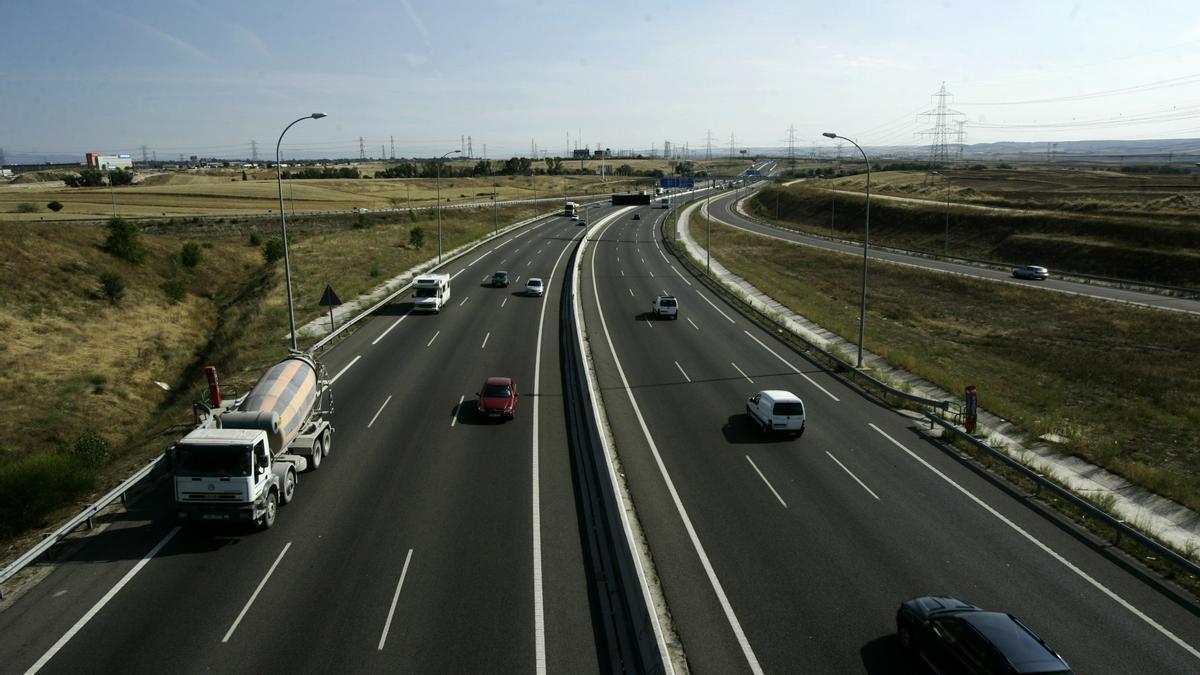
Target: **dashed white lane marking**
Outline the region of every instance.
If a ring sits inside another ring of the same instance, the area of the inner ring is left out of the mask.
[[[689,316],[689,318],[687,318],[688,322],[697,330],[700,330],[698,325],[696,325],[694,321],[692,321]]]
[[[405,313],[392,324],[371,343],[372,345],[376,345],[380,341],[393,329],[407,317],[409,313]]]
[[[758,475],[771,491],[784,508],[788,508],[786,503],[761,471],[748,455],[744,456]]]
[[[385,644],[386,640],[394,614],[398,600],[412,556],[413,550],[409,549],[404,563],[383,630],[378,645],[377,650],[382,650]]]
[[[700,297],[717,311],[731,323],[736,323],[733,319],[726,314],[703,294],[698,289],[696,292]]]
[[[628,289],[631,296],[632,297],[636,297],[632,290],[633,289]]]
[[[747,331],[744,331],[745,334],[786,365],[832,399],[839,402],[841,401],[829,391],[820,385],[781,356],[757,338]]]
[[[466,271],[466,268],[462,268],[464,269],[461,269],[457,272],[450,276],[451,281],[461,274]]]
[[[340,371],[330,380],[330,384],[334,383],[352,366],[360,359],[361,359],[361,355],[357,355]]]
[[[740,367],[738,367],[736,363],[731,362],[731,364],[746,380],[752,384],[755,382],[750,378],[748,376]]]
[[[985,510],[1090,584],[1182,648],[1196,658],[1200,660],[1200,651],[1180,638],[1069,561],[1032,535],[913,452],[874,424],[869,422],[870,427]]]
[[[459,304],[460,307],[464,305],[469,299],[470,296],[466,296]]]
[[[481,349],[485,348],[488,340],[490,337],[490,332],[488,332],[485,336],[485,337],[482,344],[481,345]]]
[[[222,639],[222,643],[227,643],[265,585],[290,547],[293,542],[288,542],[262,579],[229,629]]]
[[[452,419],[450,425],[451,428],[455,427],[459,413],[461,409],[462,404],[465,399],[465,395],[461,395],[458,404],[454,408],[452,412]]]
[[[677,360],[675,364],[681,373],[690,384],[692,381],[691,379],[684,370]]]
[[[427,344],[427,347],[431,346],[436,339],[440,334],[440,330],[436,332]]]
[[[480,261],[490,253],[489,251],[489,253],[485,253],[468,264],[468,267],[472,266]]]
[[[383,410],[390,401],[393,396],[389,395],[377,411],[368,424],[366,428],[371,428],[374,423],[382,412]]]
[[[834,456],[830,452],[826,451],[826,454],[836,463],[862,487],[873,497],[877,500],[880,500],[879,496],[873,491],[841,462]]]
[[[502,301],[501,305],[500,306],[501,310],[504,307],[508,299],[506,296]]]

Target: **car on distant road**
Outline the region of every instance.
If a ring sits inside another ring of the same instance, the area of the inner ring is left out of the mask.
[[[1017,267],[1012,269],[1012,276],[1016,278],[1023,279],[1044,280],[1049,277],[1049,272],[1046,267],[1029,265],[1027,266]]]
[[[667,295],[661,295],[656,297],[652,305],[652,312],[655,316],[662,317],[668,317],[674,320],[678,318],[679,307],[677,299],[673,296]]]
[[[505,419],[513,419],[515,415],[515,406],[519,397],[514,381],[508,377],[488,377],[480,391],[476,393],[478,398],[477,409],[480,414],[488,418]]]
[[[497,271],[492,274],[490,284],[494,287],[509,287],[509,276],[507,271]]]
[[[947,596],[922,596],[902,603],[896,614],[897,632],[902,649],[910,656],[919,657],[937,673],[1071,673],[1069,665],[1036,634],[1010,614],[985,610],[959,599]]]
[[[805,408],[802,400],[791,392],[780,390],[764,390],[747,399],[746,410],[749,417],[759,425],[764,435],[769,435],[775,432],[784,432],[791,433],[798,437],[804,434],[806,426]]]
[[[527,280],[525,291],[527,296],[542,296],[544,291],[543,279],[537,277],[533,277]]]

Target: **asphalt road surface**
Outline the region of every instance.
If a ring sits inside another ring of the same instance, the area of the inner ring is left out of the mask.
[[[563,418],[558,352],[558,308],[563,270],[584,228],[555,216],[476,250],[445,268],[453,276],[451,302],[437,315],[410,314],[410,298],[393,303],[322,357],[335,380],[334,449],[318,471],[301,474],[295,501],[281,509],[276,527],[264,532],[226,528],[175,528],[168,479],[29,590],[0,613],[0,671],[61,673],[266,672],[594,672],[608,668],[597,640]],[[498,425],[475,413],[476,393],[487,375],[513,376],[520,394],[515,420]],[[532,275],[547,280],[546,297],[525,297],[523,284]],[[510,271],[512,286],[492,289],[481,283],[499,268]]]
[[[894,613],[902,600],[931,593],[956,595],[981,606],[1011,612],[1027,623],[1081,672],[1188,673],[1200,669],[1200,620],[1195,606],[1167,591],[1116,555],[924,440],[912,419],[874,404],[757,328],[701,285],[662,249],[652,229],[663,213],[643,208],[641,221],[628,216],[596,230],[582,263],[581,294],[600,387],[633,499],[690,667],[697,672],[896,672],[904,670],[895,636]],[[798,394],[807,404],[808,428],[802,438],[764,437],[745,415],[745,399],[762,389],[786,389]],[[647,314],[654,296],[668,291],[678,297],[681,311],[677,320],[656,320]]]

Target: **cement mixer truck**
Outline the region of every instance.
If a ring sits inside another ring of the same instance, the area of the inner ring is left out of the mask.
[[[295,352],[268,370],[245,396],[224,404],[213,369],[209,368],[209,382],[214,405],[196,403],[198,426],[166,451],[173,475],[177,519],[182,523],[217,521],[253,522],[264,530],[274,525],[278,507],[293,500],[299,472],[317,469],[332,447],[332,392],[323,366],[307,355]]]

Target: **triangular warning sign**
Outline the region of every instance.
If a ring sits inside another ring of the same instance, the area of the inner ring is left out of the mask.
[[[327,284],[318,306],[339,306],[342,302],[334,291],[331,286]]]

